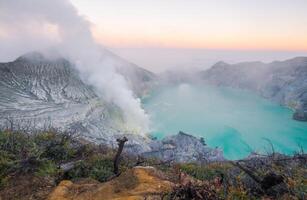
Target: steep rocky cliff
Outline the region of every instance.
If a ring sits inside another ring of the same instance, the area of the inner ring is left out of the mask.
[[[276,61],[268,64],[260,62],[247,62],[235,64],[228,64],[223,62],[219,62],[210,69],[206,71],[201,72],[201,78],[210,84],[221,86],[227,86],[244,89],[252,90],[265,97],[295,110],[293,118],[297,120],[307,121],[307,57],[299,57],[283,61]]]
[[[0,129],[9,128],[27,130],[38,130],[51,128],[55,128],[62,131],[71,131],[77,134],[80,134],[88,139],[98,142],[109,143],[115,141],[116,135],[125,133],[121,111],[117,106],[98,97],[93,88],[82,81],[78,73],[70,62],[62,58],[54,59],[49,59],[38,53],[31,53],[20,57],[13,62],[5,63],[0,63]],[[144,81],[136,80],[134,76],[153,78],[153,74],[129,64],[129,74],[122,71],[121,72],[129,82],[132,88],[136,88],[135,93],[142,94],[142,88],[138,86],[145,84]],[[118,59],[118,66],[123,68],[123,61]],[[138,136],[133,136],[133,140],[143,140]]]

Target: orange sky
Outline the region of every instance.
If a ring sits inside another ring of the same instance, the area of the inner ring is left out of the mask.
[[[197,48],[226,49],[249,49],[284,50],[307,50],[307,0],[293,0],[289,1],[275,0],[259,0],[255,1],[247,0],[221,0],[217,1],[205,0],[200,1],[196,0],[187,1],[181,0],[128,0],[124,1],[118,0],[94,0],[90,1],[82,0],[71,0],[73,4],[77,7],[78,11],[92,22],[92,27],[93,33],[97,41],[107,46],[114,47],[138,47]]]
[[[121,47],[149,47],[182,48],[197,48],[220,49],[249,49],[262,50],[260,49],[269,50],[307,50],[307,36],[303,35],[299,36],[277,35],[272,35],[244,34],[230,35],[226,36],[220,35],[203,35],[179,33],[165,33],[157,35],[143,35],[131,34],[125,35],[111,31],[107,32],[101,31],[97,28],[93,28],[93,33],[96,40],[101,43],[108,46],[120,48]]]

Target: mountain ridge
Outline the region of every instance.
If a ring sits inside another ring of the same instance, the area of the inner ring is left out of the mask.
[[[5,63],[0,63],[0,89],[1,93],[0,102],[0,125],[1,129],[12,128],[32,131],[53,128],[63,131],[69,131],[84,135],[91,141],[107,143],[111,144],[115,142],[115,137],[126,132],[123,117],[120,110],[117,106],[98,97],[93,87],[84,83],[78,72],[70,62],[63,58],[49,59],[37,52],[24,55],[11,62]],[[146,150],[146,143],[141,141],[142,136],[133,136],[134,140],[140,140],[136,143],[144,146],[141,147]]]
[[[293,116],[294,119],[302,121],[307,121],[307,57],[296,57],[294,58],[282,61],[274,61],[270,63],[254,62],[245,62],[233,64],[228,64],[224,62],[221,64],[218,63],[209,69],[201,72],[200,77],[205,83],[220,86],[228,86],[236,88],[251,90],[262,96],[294,110],[295,112]]]

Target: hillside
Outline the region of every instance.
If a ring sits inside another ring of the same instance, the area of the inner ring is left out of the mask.
[[[226,86],[243,89],[247,89],[255,92],[264,97],[291,108],[295,111],[293,118],[297,120],[307,121],[307,57],[299,57],[283,61],[276,61],[268,64],[260,62],[246,62],[235,64],[228,64],[224,62],[218,62],[208,70],[200,72],[201,79],[206,81],[207,83],[220,86]]]
[[[84,83],[79,74],[71,63],[63,58],[53,59],[45,58],[41,53],[30,53],[16,59],[15,61],[7,63],[0,63],[0,89],[1,93],[0,102],[0,125],[1,129],[9,128],[12,130],[40,130],[52,128],[62,131],[70,131],[83,136],[90,140],[111,144],[114,140],[115,135],[121,134],[125,133],[124,123],[120,109],[115,105],[105,101],[97,95],[93,87]],[[121,72],[125,77],[135,91],[136,95],[142,93],[147,81],[152,79],[155,76],[149,72],[129,63],[125,65],[124,61],[119,58],[116,66],[122,68]],[[127,67],[126,71],[123,70],[126,65]],[[116,60],[114,54],[112,59]],[[135,136],[136,140],[139,137]]]

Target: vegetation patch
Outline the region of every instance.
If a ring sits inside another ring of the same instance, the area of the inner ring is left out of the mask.
[[[150,176],[172,183],[173,190],[165,194],[161,195],[161,199],[177,200],[184,199],[282,199],[306,199],[307,189],[307,156],[303,152],[299,152],[293,156],[289,156],[273,153],[269,155],[257,157],[252,159],[233,162],[228,161],[212,163],[175,163],[171,161],[164,161],[125,154],[121,155],[115,150],[102,145],[96,145],[88,142],[71,134],[48,131],[37,134],[29,134],[21,132],[3,131],[0,135],[0,199],[46,199],[47,196],[60,181],[69,179],[76,183],[88,182],[98,184],[85,184],[89,191],[92,186],[98,187],[99,183],[115,179],[112,183],[116,183],[117,191],[133,189],[139,182],[134,176],[128,173],[130,169],[138,165],[155,167],[157,171]],[[118,167],[118,173],[114,173],[114,160],[117,160]],[[120,156],[115,159],[115,154]]]

